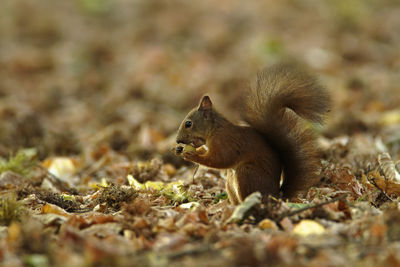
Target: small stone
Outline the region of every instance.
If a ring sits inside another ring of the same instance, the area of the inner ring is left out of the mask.
[[[258,224],[259,228],[260,228],[264,230],[266,229],[277,230],[279,229],[275,222],[269,219],[264,219]]]
[[[293,233],[301,236],[318,235],[325,233],[325,228],[320,224],[312,220],[303,220],[295,226],[293,230]]]

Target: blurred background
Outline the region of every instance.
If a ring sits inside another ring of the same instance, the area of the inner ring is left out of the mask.
[[[41,159],[51,155],[74,155],[82,153],[89,146],[101,146],[139,158],[149,158],[156,151],[168,151],[180,122],[188,111],[196,105],[202,94],[209,93],[219,109],[230,117],[235,118],[241,90],[256,73],[265,66],[281,60],[294,59],[303,63],[332,93],[335,104],[324,132],[326,138],[363,133],[373,136],[378,134],[399,142],[400,99],[400,5],[398,0],[354,0],[320,1],[316,0],[276,1],[225,1],[91,0],[56,1],[50,0],[1,0],[0,16],[0,155],[6,155],[22,147],[37,147]]]

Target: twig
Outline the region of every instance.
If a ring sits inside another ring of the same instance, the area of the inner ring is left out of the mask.
[[[348,194],[344,194],[339,196],[323,202],[309,206],[285,213],[280,216],[276,219],[274,220],[278,223],[283,219],[286,217],[290,217],[292,216],[300,213],[307,210],[323,206],[328,204],[333,203],[339,200],[341,200],[348,196]]]
[[[201,254],[206,253],[212,251],[208,246],[203,246],[195,248],[189,249],[188,249],[180,251],[166,255],[169,259],[176,259],[187,256],[192,256]]]

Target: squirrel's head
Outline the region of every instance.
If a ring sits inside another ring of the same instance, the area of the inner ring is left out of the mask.
[[[178,133],[176,140],[177,143],[188,144],[192,144],[196,148],[201,146],[205,144],[206,139],[214,125],[213,126],[216,114],[212,107],[212,103],[210,97],[206,95],[202,97],[198,106],[191,111],[190,111],[181,124],[179,128]]]

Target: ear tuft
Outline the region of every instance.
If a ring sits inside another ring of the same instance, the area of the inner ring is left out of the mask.
[[[210,97],[208,95],[204,95],[206,96],[203,96],[199,104],[198,110],[207,110],[212,108],[212,103]]]

